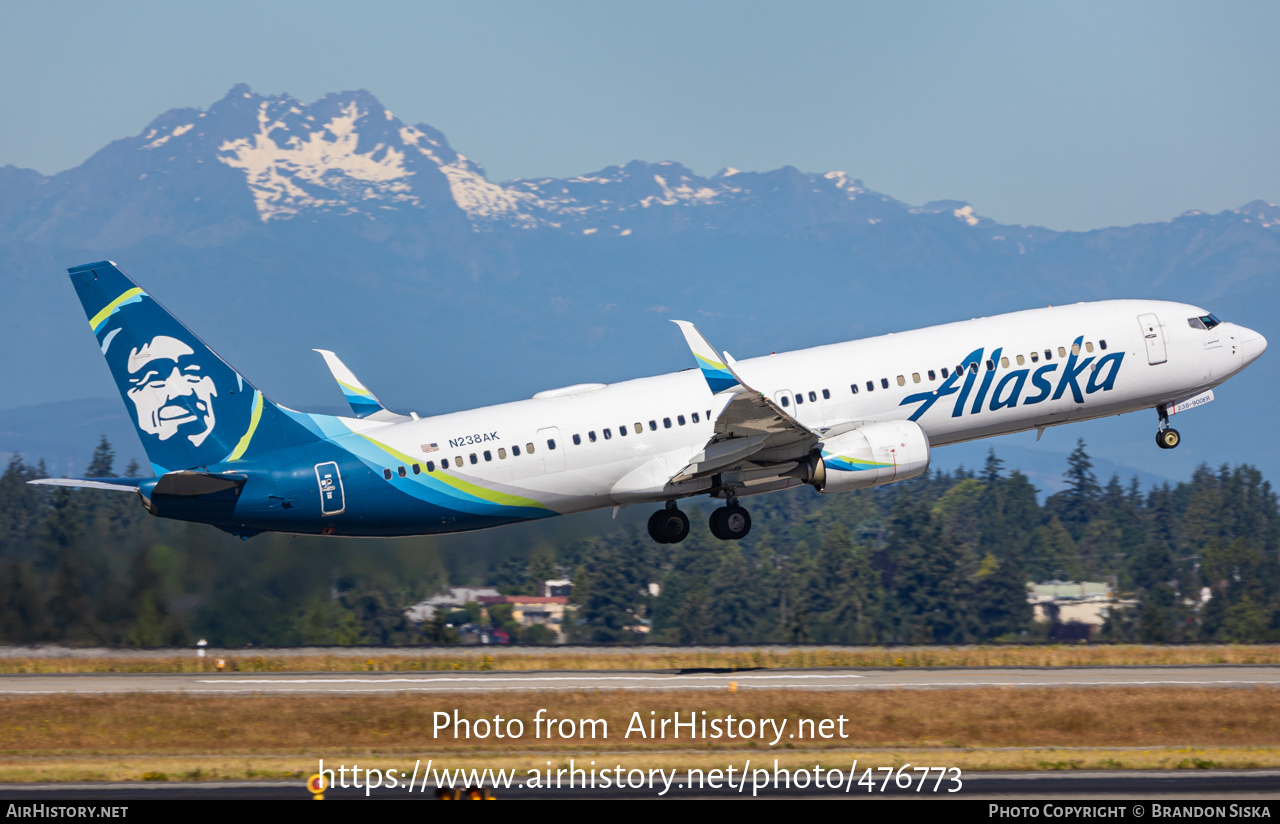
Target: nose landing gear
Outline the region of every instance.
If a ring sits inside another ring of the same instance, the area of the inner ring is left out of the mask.
[[[1177,447],[1180,443],[1180,433],[1175,429],[1168,426],[1168,417],[1165,405],[1162,404],[1156,408],[1160,418],[1159,428],[1156,434],[1156,442],[1158,447],[1162,449],[1172,449]]]

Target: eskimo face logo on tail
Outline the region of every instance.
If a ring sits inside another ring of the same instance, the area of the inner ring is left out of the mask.
[[[920,404],[908,419],[916,422],[937,402],[948,396],[957,395],[951,409],[951,417],[1015,407],[1035,405],[1051,399],[1058,402],[1068,391],[1075,404],[1083,404],[1085,395],[1112,390],[1124,357],[1124,352],[1113,352],[1097,358],[1091,356],[1080,358],[1083,347],[1083,336],[1077,337],[1066,360],[1062,362],[1048,362],[1032,368],[1005,370],[996,383],[997,371],[984,368],[983,361],[984,349],[977,349],[965,356],[958,368],[947,377],[937,389],[909,395],[899,403],[903,406]],[[1003,350],[997,347],[990,355],[990,363],[1001,361]],[[1029,379],[1033,389],[1024,398],[1023,391]]]
[[[261,408],[261,398],[239,375],[191,333],[145,294],[138,301],[119,303],[106,321],[98,325],[98,342],[136,424],[142,443],[156,471],[211,465],[242,456],[260,418],[254,412]]]
[[[213,380],[193,358],[194,350],[178,339],[164,335],[158,335],[138,348],[131,349],[127,362],[130,387],[125,394],[135,405],[138,427],[144,432],[158,436],[161,441],[166,441],[178,434],[184,434],[193,446],[200,447],[216,426],[216,417],[213,400],[218,394]]]

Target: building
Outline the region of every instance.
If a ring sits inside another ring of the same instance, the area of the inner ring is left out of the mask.
[[[405,609],[405,616],[411,621],[418,623],[434,620],[437,609],[441,609],[446,613],[456,609],[463,609],[466,603],[480,600],[481,598],[499,596],[498,590],[490,587],[454,587]]]
[[[512,619],[522,626],[544,625],[555,633],[557,643],[562,643],[564,639],[564,627],[565,613],[568,608],[568,598],[564,596],[493,595],[480,597],[475,599],[486,608],[501,604],[510,604],[512,608]]]
[[[1086,640],[1099,631],[1106,621],[1111,609],[1123,605],[1113,594],[1109,585],[1104,582],[1076,582],[1051,581],[1028,584],[1028,601],[1033,607],[1036,623],[1049,623],[1053,628],[1050,633],[1061,640]]]

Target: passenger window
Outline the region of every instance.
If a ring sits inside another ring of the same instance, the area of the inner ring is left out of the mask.
[[[795,397],[795,402],[797,406],[804,403],[804,394],[797,394]]]
[[[855,383],[856,384],[851,384],[851,388],[852,394],[858,394],[859,390],[857,384]]]
[[[691,414],[691,419],[693,423],[700,423],[699,413],[695,412]]]
[[[680,426],[684,426],[686,423],[685,417],[682,415],[677,415],[677,422]]]
[[[928,370],[928,378],[930,381],[934,381],[937,379],[935,370]]]
[[[973,374],[977,374],[979,367],[979,362],[975,361],[969,364],[970,372]]]
[[[941,374],[944,379],[949,377],[949,372],[948,368],[944,367],[941,370]]]
[[[1057,349],[1059,358],[1066,358],[1066,351],[1064,347],[1059,346]]]
[[[461,468],[464,464],[463,459],[461,455],[455,457],[455,468]]]
[[[1033,351],[1030,355],[1030,359],[1033,364],[1039,362],[1039,354]]]
[[[867,391],[870,392],[874,390],[874,381],[867,381],[866,384]]]
[[[588,431],[588,437],[589,441],[593,443],[597,440],[595,431]],[[514,453],[518,455],[518,452]]]
[[[611,428],[604,428],[602,433],[605,440],[611,439]]]
[[[469,458],[471,464],[474,465],[478,463],[478,459],[476,453],[470,453]]]
[[[421,468],[419,464],[415,463],[412,465],[413,475],[417,475],[421,474]]]
[[[781,405],[784,407],[789,407],[790,403],[788,397],[784,395],[781,399]]]
[[[921,377],[919,373],[912,373],[912,379],[914,383],[921,383]]]
[[[1052,361],[1052,350],[1047,348],[1044,352],[1044,357],[1046,361]]]
[[[520,447],[517,445],[513,445],[511,451],[512,457],[516,457],[520,455]]]
[[[505,460],[507,457],[507,452],[505,448],[498,448],[498,458],[501,460]],[[577,438],[576,434],[574,437]]]
[[[442,458],[441,465],[442,469],[449,469],[449,462],[447,458]]]
[[[670,417],[663,417],[663,426],[668,429],[672,427],[672,423]]]
[[[581,445],[581,438],[579,434],[574,434],[572,437],[572,441],[574,445]]]
[[[427,461],[427,472],[431,473],[435,471],[434,461]]]
[[[624,424],[619,427],[619,435],[624,438],[628,433],[628,427]]]
[[[649,428],[652,432],[657,430],[657,425],[656,420],[649,420]]]
[[[1071,347],[1071,354],[1078,356],[1080,353],[1080,346],[1074,342]]]
[[[1092,342],[1086,342],[1085,346],[1086,352],[1091,353],[1094,351],[1094,346]]]
[[[490,450],[485,450],[483,453],[484,460],[487,462],[492,462],[492,454]]]
[[[1100,339],[1099,343],[1100,349],[1104,351],[1107,350],[1107,344],[1104,339]]]
[[[384,469],[384,480],[391,480],[392,476],[392,470],[388,468]]]
[[[397,472],[399,477],[403,478],[407,476],[406,467],[402,465],[398,467]]]
[[[634,434],[642,434],[643,428],[640,422],[634,422]]]
[[[547,445],[549,450],[556,450],[556,443],[554,439],[547,439]]]
[[[822,395],[824,399],[830,399],[830,393],[828,389],[822,389]],[[708,413],[708,419],[710,416]]]
[[[816,397],[816,393],[812,391],[808,391],[808,398],[810,402],[816,402],[817,398]]]
[[[889,388],[889,382],[887,378],[882,378],[881,381],[882,388],[886,388],[885,389]]]
[[[995,362],[991,359],[986,359],[986,368],[989,372],[995,370]]]
[[[899,374],[896,379],[898,386],[905,386],[905,376]]]
[[[1007,368],[1011,365],[1009,359],[1007,356],[1001,358],[1000,364],[1002,368]]]
[[[529,454],[535,454],[535,446],[532,442],[526,443],[526,449]]]
[[[1020,366],[1025,364],[1025,357],[1020,354],[1016,356],[1016,363]]]

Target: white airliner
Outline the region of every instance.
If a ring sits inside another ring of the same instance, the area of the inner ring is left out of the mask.
[[[388,412],[332,352],[320,350],[353,409],[352,417],[300,413],[271,402],[108,261],[73,268],[70,274],[156,472],[148,479],[45,479],[42,483],[137,490],[151,514],[212,524],[246,538],[259,532],[380,536],[455,532],[601,508],[657,503],[647,528],[656,541],[675,544],[688,534],[689,522],[676,501],[703,494],[727,501],[709,519],[714,536],[732,541],[748,534],[751,519],[740,498],[809,483],[825,494],[877,486],[922,475],[938,446],[1146,409],[1157,411],[1157,446],[1174,449],[1181,439],[1168,417],[1214,399],[1212,390],[1263,354],[1265,337],[1191,305],[1162,301],[1116,300],[1030,310],[739,361],[714,349],[689,322],[677,321],[698,368],[613,384],[582,384],[538,393],[532,399],[431,417]]]

